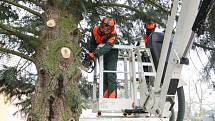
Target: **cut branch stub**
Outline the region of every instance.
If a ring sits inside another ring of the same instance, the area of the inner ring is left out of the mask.
[[[54,19],[49,19],[47,22],[47,26],[51,28],[55,27],[56,25],[56,23]]]
[[[80,32],[81,31],[77,28],[75,29],[71,32],[70,33],[71,36],[78,36],[78,35]]]
[[[73,118],[69,119],[69,121],[75,121],[75,118],[71,117]]]
[[[43,75],[45,74],[45,69],[44,68],[40,68],[39,72]]]
[[[70,49],[66,47],[62,47],[61,50],[61,55],[64,56],[62,57],[66,59],[70,58],[71,52],[71,50]]]

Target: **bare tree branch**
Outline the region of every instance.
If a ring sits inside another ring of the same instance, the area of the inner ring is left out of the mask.
[[[22,53],[12,50],[6,48],[0,47],[0,52],[5,53],[16,55],[27,60],[34,62],[34,59],[33,58],[26,55]]]
[[[124,4],[110,3],[95,3],[96,6],[102,6],[115,7],[120,7],[129,9],[136,12],[137,13],[141,13],[143,12],[139,10],[130,6]],[[144,13],[143,13],[144,15],[146,14]]]
[[[14,35],[20,39],[27,42],[32,44],[36,44],[36,41],[33,40],[37,40],[37,38],[35,38],[35,37],[24,34],[19,31],[18,31],[12,27],[9,27],[1,23],[0,24],[0,33],[10,35]]]
[[[0,29],[0,34],[5,34],[9,35],[9,32],[6,31],[1,28]]]
[[[200,101],[201,98],[200,97],[198,90],[199,90],[197,84],[193,81],[195,87],[195,91],[198,99]]]
[[[192,44],[194,45],[201,48],[209,50],[211,50],[215,51],[215,48],[213,48],[202,45],[195,42]]]
[[[155,7],[159,9],[157,10],[160,10],[165,13],[170,14],[170,11],[167,10],[160,5],[155,2],[156,1],[150,0],[144,0],[144,2],[148,2],[146,3],[150,4]]]
[[[27,0],[30,2],[36,5],[37,6],[38,6],[43,9],[44,9],[44,6],[38,2],[34,0]]]
[[[33,10],[27,7],[17,3],[13,0],[1,0],[9,4],[11,4],[18,7],[23,9],[35,15],[40,17],[41,19],[42,17],[42,15],[40,13]]]
[[[162,21],[159,19],[154,19],[150,16],[145,13],[146,12],[140,11],[140,10],[130,6],[124,4],[112,3],[95,3],[94,2],[93,7],[105,6],[110,7],[119,7],[126,8],[137,13],[142,16],[148,19],[148,20],[152,20],[157,23],[161,25],[161,26],[165,26],[164,22],[163,24]]]

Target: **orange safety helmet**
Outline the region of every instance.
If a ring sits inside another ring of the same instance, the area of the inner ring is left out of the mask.
[[[116,23],[115,19],[114,19],[110,17],[107,17],[103,18],[100,25],[100,29],[99,29],[101,33],[101,35],[106,35],[110,33],[111,33],[114,28],[114,26]]]
[[[154,22],[150,21],[151,22],[147,22],[145,25],[145,28],[148,29],[150,29],[151,30],[156,28],[156,24]]]

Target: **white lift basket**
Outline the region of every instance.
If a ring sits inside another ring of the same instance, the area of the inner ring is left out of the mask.
[[[122,45],[116,45],[112,48],[121,50],[118,57],[118,61],[122,62],[124,67],[121,68],[116,71],[108,70],[104,70],[103,60],[103,56],[101,56],[97,62],[96,66],[98,66],[94,71],[93,95],[93,112],[98,112],[98,116],[102,113],[121,113],[125,115],[127,114],[136,113],[143,113],[144,110],[143,107],[145,100],[147,100],[148,95],[148,88],[149,90],[147,83],[152,83],[154,82],[149,82],[154,80],[156,75],[155,68],[153,63],[151,54],[149,49],[140,46]],[[118,98],[103,98],[103,74],[106,73],[111,73],[109,72],[120,73],[124,74],[122,79],[117,79],[118,86],[116,87],[122,87],[117,89],[118,94]],[[142,54],[146,55],[148,59],[148,62],[142,62]],[[147,72],[144,72],[143,67],[146,68]],[[146,83],[146,78],[144,77],[147,77],[147,81]],[[97,92],[97,87],[99,87],[98,90]],[[96,72],[98,69],[98,73]]]

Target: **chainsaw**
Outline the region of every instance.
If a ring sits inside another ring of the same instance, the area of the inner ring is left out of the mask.
[[[86,71],[84,72],[91,73],[95,68],[95,60],[91,60],[88,55],[89,51],[83,46],[81,46],[81,50],[80,55],[79,55],[82,66],[81,65],[81,70]]]

